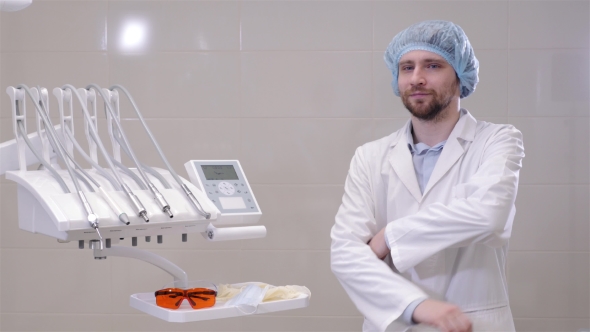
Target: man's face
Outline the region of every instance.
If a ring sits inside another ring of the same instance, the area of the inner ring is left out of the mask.
[[[447,108],[453,100],[459,98],[459,81],[453,68],[444,58],[434,53],[420,50],[416,50],[407,53],[401,57],[399,64],[398,85],[403,103],[413,116],[419,119],[428,121],[438,119],[442,116],[441,112]]]

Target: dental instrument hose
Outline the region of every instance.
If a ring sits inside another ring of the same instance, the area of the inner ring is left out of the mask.
[[[143,126],[155,147],[166,166],[175,180],[183,190],[197,210],[197,211],[207,219],[210,219],[211,214],[205,211],[199,202],[194,195],[186,185],[181,180],[168,161],[162,150],[151,132],[144,119],[135,102],[130,94],[124,86],[118,85],[114,85],[110,87],[110,90],[118,89],[122,91],[127,97],[130,101],[140,120]]]
[[[27,134],[25,131],[24,126],[21,120],[18,120],[18,128],[25,142],[29,148],[42,165],[53,175],[65,193],[71,193],[71,192],[65,183],[63,179],[51,165],[42,157],[38,153],[33,145],[28,138]]]
[[[126,136],[120,123],[117,117],[112,109],[109,99],[102,90],[97,84],[89,84],[86,89],[94,88],[99,93],[103,100],[106,107],[117,127],[122,139],[129,151],[131,158],[135,164],[141,176],[148,186],[154,195],[154,198],[158,203],[162,209],[162,211],[168,214],[171,219],[173,216],[170,206],[167,202],[164,197],[147,177],[133,151]]]
[[[73,164],[74,164],[76,168],[80,170],[84,176],[90,180],[99,190],[100,193],[105,200],[118,217],[120,221],[127,225],[130,223],[127,215],[97,181],[80,166],[65,148],[57,136],[42,99],[40,99],[40,105],[43,112],[42,120],[46,124],[45,129],[50,133],[49,138],[54,150],[59,151],[59,155],[63,162],[67,164],[67,161],[64,157],[64,153]],[[41,91],[40,86],[37,90]],[[49,126],[46,126],[48,122]]]
[[[114,175],[128,197],[136,208],[138,216],[142,217],[146,221],[144,222],[149,222],[149,218],[147,212],[145,208],[141,202],[128,186],[121,178],[112,162],[110,157],[101,141],[93,125],[89,125],[88,127],[90,130],[91,136],[96,142],[99,149],[105,158],[107,162],[111,168]],[[70,89],[72,94],[76,95],[77,98],[82,107],[82,112],[88,123],[92,123],[91,118],[84,102],[75,87],[70,84],[67,84],[62,87],[62,89]]]
[[[99,222],[97,215],[93,211],[83,192],[82,192],[77,178],[74,173],[70,164],[66,162],[66,166],[67,170],[71,177],[79,198],[81,201],[83,206],[87,213],[87,220],[90,224],[92,228],[94,228],[98,235],[100,240],[101,247],[102,249],[102,237],[98,229]],[[44,114],[40,107],[39,103],[35,102],[34,103],[37,111],[40,115],[43,121],[46,128],[48,127],[48,124],[45,120]],[[25,90],[25,91],[33,101],[36,101],[27,85],[21,84],[16,87],[21,88]],[[41,91],[38,90],[40,103],[42,103],[42,98]],[[57,152],[61,155],[61,151],[58,147]],[[63,156],[60,157],[65,160]],[[46,131],[49,133],[51,131]]]
[[[66,150],[61,145],[61,152],[56,145],[56,142],[61,143],[57,137],[55,130],[51,121],[48,115],[48,112],[41,98],[39,101],[41,110],[42,112],[37,111],[41,119],[50,144],[57,155],[65,164],[68,161],[64,159],[62,152]],[[95,191],[91,184],[86,180],[87,175],[83,169],[79,168],[80,169],[73,169],[73,171],[79,180],[83,182],[89,190],[93,192]],[[37,86],[40,96],[41,94],[41,87]],[[94,179],[88,178],[92,181]],[[79,174],[81,170],[82,174]],[[24,130],[24,128],[21,129]]]
[[[151,174],[159,180],[166,189],[170,189],[172,188],[168,182],[160,173],[156,171],[151,167],[141,162],[140,163],[141,167],[146,171]],[[128,155],[131,159],[129,152],[124,144],[120,139],[120,138],[114,135],[112,136],[115,140],[123,150],[127,156]],[[120,164],[120,167],[126,167],[122,164]],[[132,172],[131,172],[131,174],[136,174]],[[116,159],[115,162],[117,163]]]
[[[115,189],[122,189],[121,184],[116,181],[108,172],[97,163],[88,156],[88,155],[79,144],[69,128],[65,127],[63,129],[66,135],[70,140],[73,144],[76,149],[84,159],[88,162],[104,177],[108,180]]]
[[[86,161],[92,165],[96,170],[108,180],[110,181],[114,188],[122,189],[122,185],[119,183],[107,172],[85,152],[76,139],[69,128],[65,127],[65,132],[67,136],[73,144],[76,149]],[[121,167],[119,163],[115,159],[111,159],[114,163],[136,182],[142,190],[147,188],[141,179],[134,173],[128,169]],[[91,138],[94,140],[94,137]]]

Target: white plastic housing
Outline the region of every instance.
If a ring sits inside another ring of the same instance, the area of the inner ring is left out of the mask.
[[[218,210],[201,191],[187,181],[185,182],[206,211],[211,212],[211,219],[207,220],[198,213],[184,193],[178,186],[168,171],[160,169],[155,169],[166,178],[173,187],[172,189],[159,189],[170,204],[174,219],[164,214],[154,200],[150,190],[139,190],[134,182],[125,175],[121,175],[145,207],[150,219],[148,223],[134,213],[135,209],[123,191],[114,191],[109,182],[94,170],[87,170],[117,202],[129,217],[130,225],[123,224],[98,192],[84,192],[99,221],[99,226],[103,238],[115,238],[204,232],[211,221],[217,220]],[[64,193],[53,177],[45,170],[37,171],[6,171],[6,178],[18,184],[18,197],[19,227],[30,232],[44,234],[65,241],[99,239],[96,233],[89,225],[86,214],[69,176],[65,170],[58,170],[73,193]],[[158,183],[154,177],[153,182]]]
[[[224,210],[222,205],[218,210],[220,214],[219,220],[223,220],[224,224],[251,224],[256,223],[260,220],[262,213],[246,176],[238,160],[191,160],[185,163],[185,168],[192,183],[206,195],[210,191],[206,186],[219,184],[220,180],[207,180],[203,172],[200,168],[202,166],[233,166],[239,182],[245,186],[243,187],[249,192],[247,196],[252,200],[248,204],[252,206],[252,210],[236,210],[228,209]],[[220,198],[238,198],[237,190],[226,196]],[[225,195],[219,194],[207,195],[211,201]],[[227,182],[234,182],[234,180],[227,180]]]

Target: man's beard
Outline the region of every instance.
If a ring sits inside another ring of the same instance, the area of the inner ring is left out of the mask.
[[[416,118],[426,121],[432,121],[436,122],[444,118],[444,114],[440,113],[449,106],[454,96],[454,92],[458,88],[458,84],[454,83],[450,88],[443,91],[440,96],[435,90],[417,89],[411,89],[404,92],[402,96],[402,102],[409,112]],[[414,100],[413,104],[410,100],[410,95],[417,92],[423,92],[429,94],[426,98],[431,98],[430,102],[423,100]]]

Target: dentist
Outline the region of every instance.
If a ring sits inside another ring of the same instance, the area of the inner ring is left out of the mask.
[[[467,37],[459,26],[447,21],[426,21],[412,25],[395,36],[385,52],[385,61],[393,75],[392,87],[412,116],[404,127],[388,136],[359,147],[352,160],[345,185],[345,192],[331,232],[331,269],[364,318],[363,331],[419,331],[436,329],[440,331],[515,331],[509,303],[505,267],[515,210],[514,206],[524,151],[521,133],[511,125],[494,124],[476,120],[467,110],[460,108],[460,100],[473,92],[478,81],[479,64]]]

